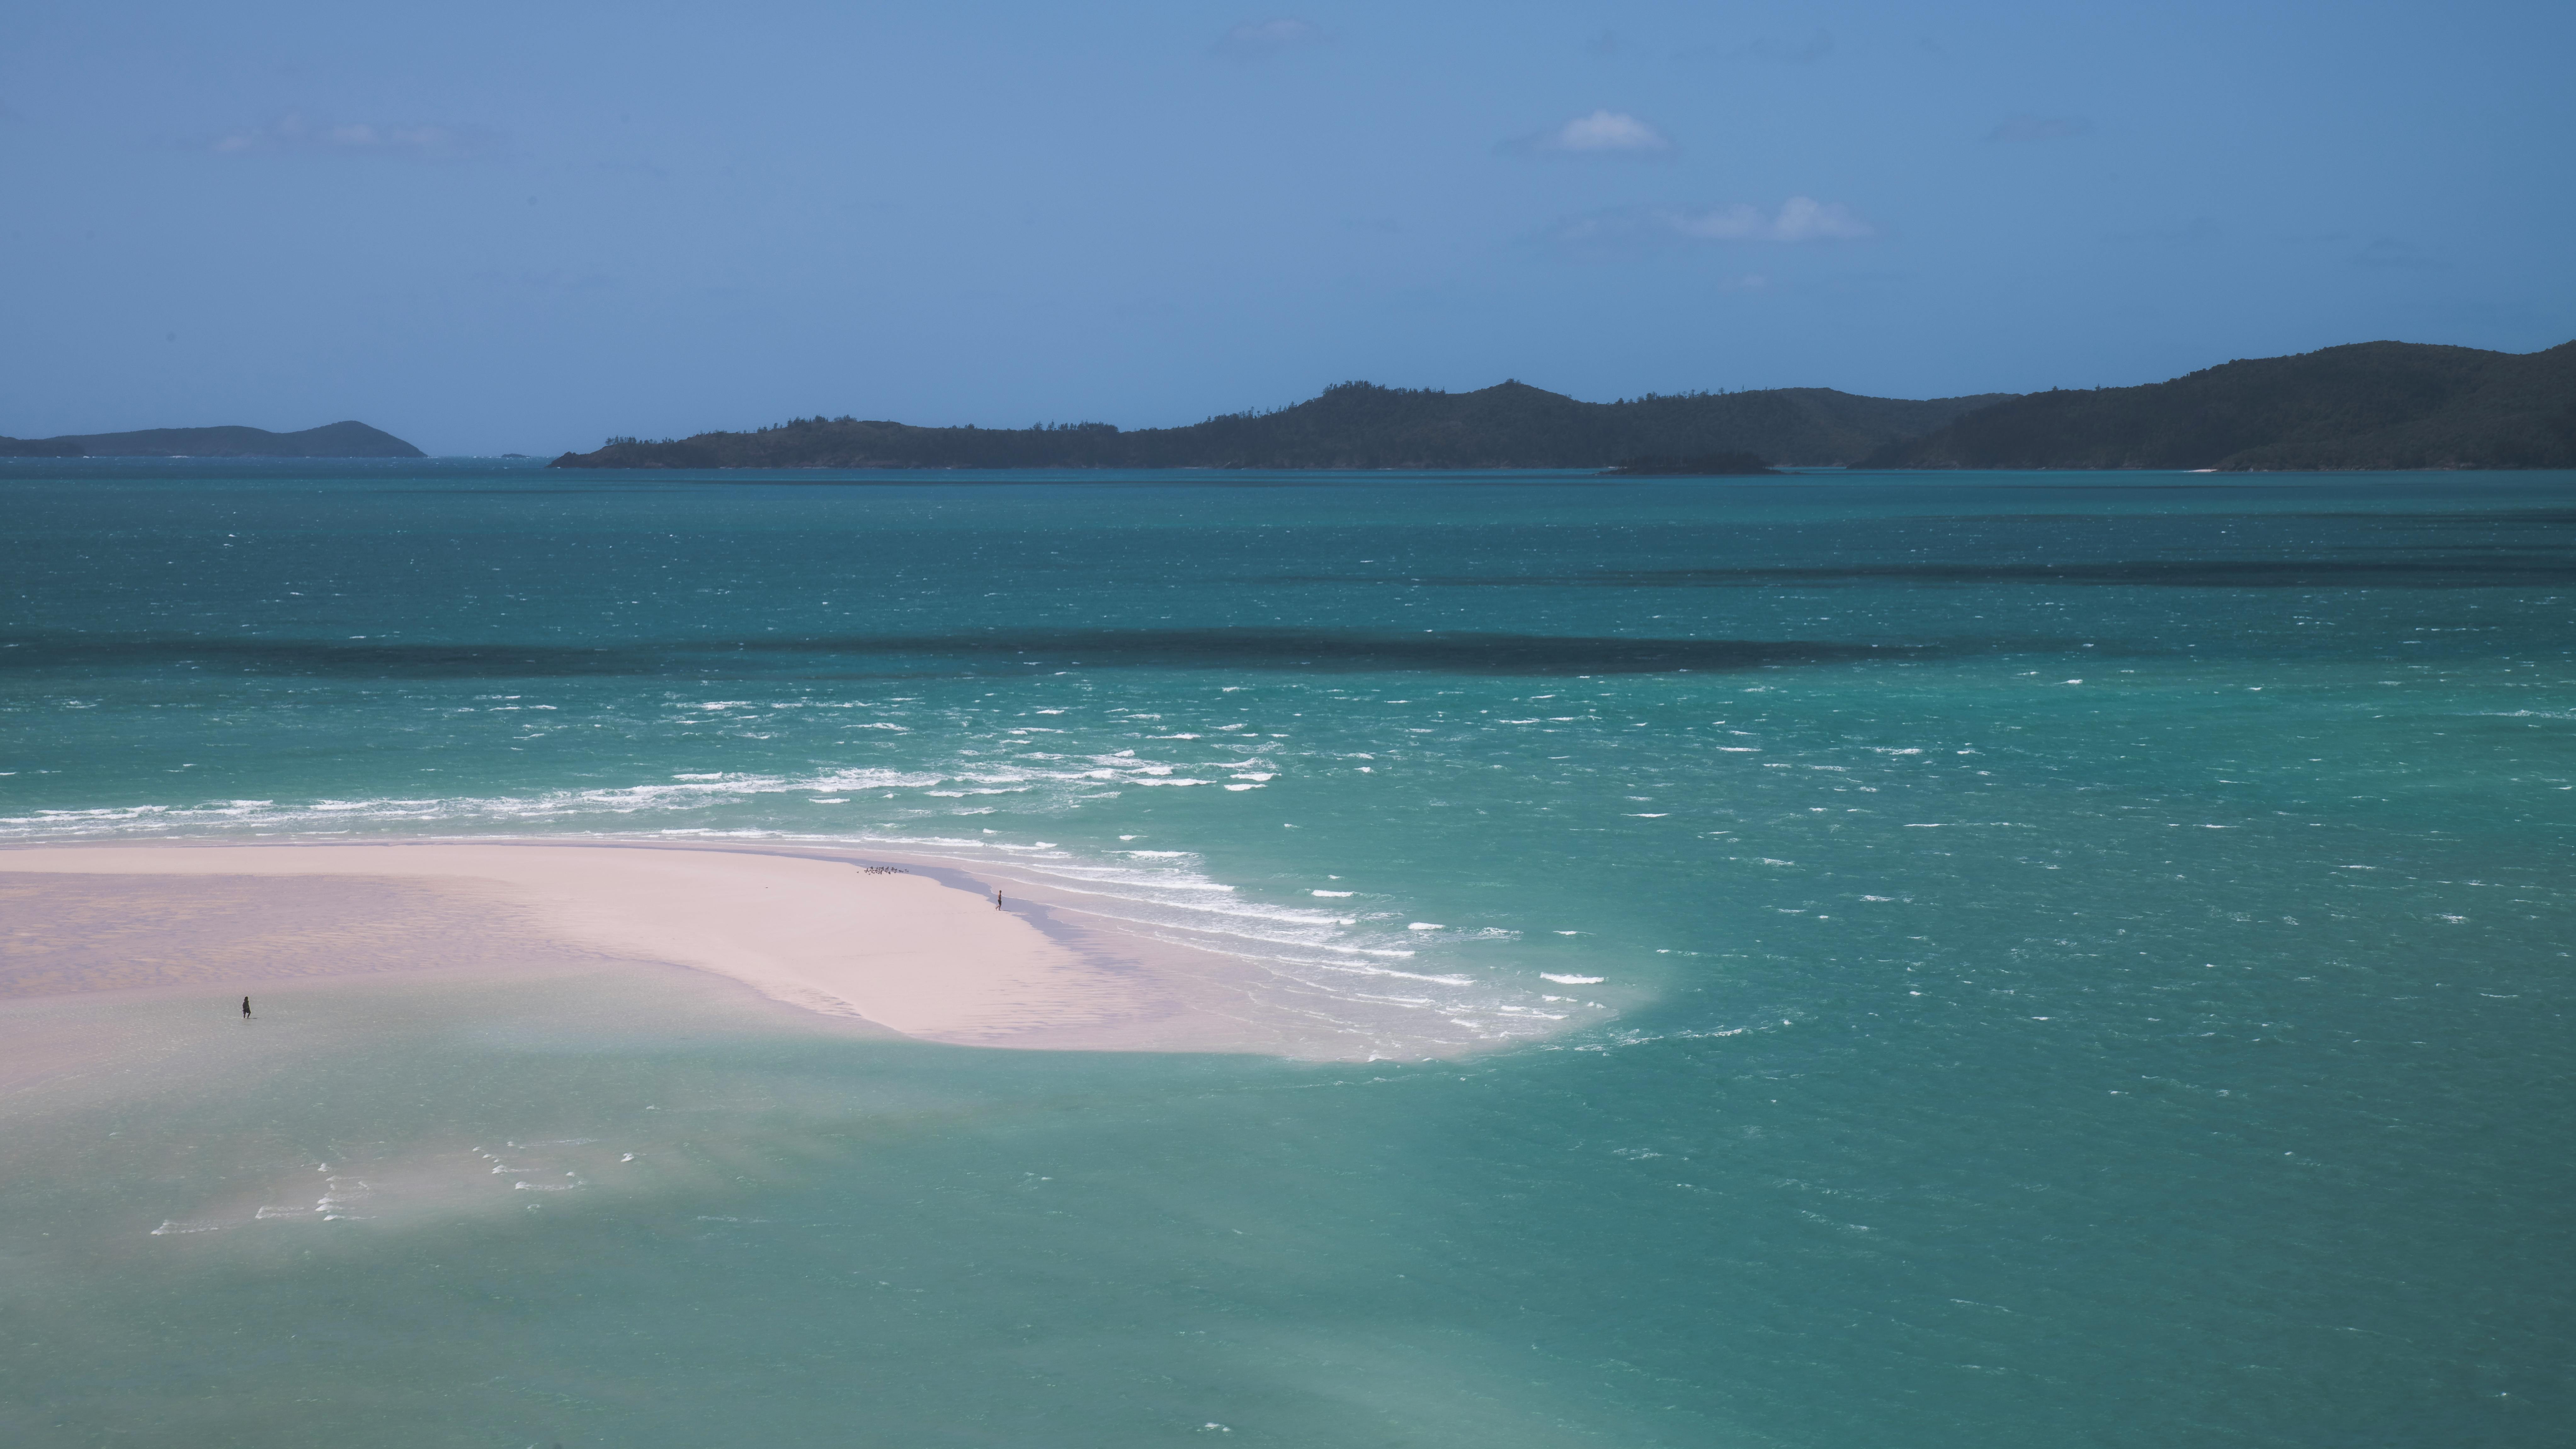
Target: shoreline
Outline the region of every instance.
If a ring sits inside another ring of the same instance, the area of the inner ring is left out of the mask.
[[[1500,1043],[1447,1039],[1413,1002],[1333,998],[1325,1011],[1317,993],[1228,953],[1116,930],[1042,884],[1000,879],[1008,909],[994,909],[995,876],[955,860],[859,847],[518,837],[450,840],[86,843],[0,846],[0,897],[19,921],[16,943],[0,966],[0,1002],[145,988],[257,990],[261,984],[480,968],[524,974],[540,959],[561,964],[660,963],[727,978],[806,1019],[950,1045],[1023,1049],[1245,1053],[1309,1060],[1422,1059]]]

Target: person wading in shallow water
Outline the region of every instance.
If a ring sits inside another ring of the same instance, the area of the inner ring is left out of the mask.
[[[241,1016],[246,1020],[252,1018],[252,1012],[250,998],[246,996],[242,999]]]
[[[994,896],[994,903],[995,909],[1000,910],[1004,908],[1002,892],[997,889]]]

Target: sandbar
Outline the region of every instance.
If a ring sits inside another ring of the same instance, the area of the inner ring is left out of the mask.
[[[989,883],[955,870],[829,851],[521,841],[37,846],[0,849],[0,904],[9,920],[0,961],[0,998],[105,990],[255,990],[262,981],[360,976],[387,971],[511,969],[537,959],[656,962],[718,974],[809,1016],[947,1044],[1055,1049],[1253,1052],[1313,1059],[1379,1056],[1389,1044],[1263,1005],[1261,984],[1230,959],[1056,920],[1041,903],[996,908]]]

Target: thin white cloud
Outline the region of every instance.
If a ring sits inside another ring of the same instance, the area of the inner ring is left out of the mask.
[[[1768,214],[1745,203],[1694,213],[1673,213],[1669,223],[1680,236],[1696,240],[1753,240],[1792,242],[1826,239],[1856,239],[1873,235],[1873,229],[1846,206],[1801,196],[1789,198],[1776,213]]]
[[[1675,150],[1672,142],[1654,126],[1628,113],[1602,109],[1575,118],[1553,129],[1505,142],[1502,149],[1515,154],[1565,156],[1600,156],[1646,158],[1668,156]]]
[[[1312,22],[1293,18],[1242,21],[1231,28],[1211,46],[1212,53],[1225,58],[1250,61],[1263,59],[1295,49],[1330,44],[1329,35]]]
[[[1747,242],[1790,243],[1863,239],[1876,235],[1876,229],[1847,206],[1799,196],[1787,199],[1775,212],[1744,203],[1701,209],[1675,208],[1626,208],[1571,218],[1552,227],[1545,238],[1560,249],[1579,252],[1624,251],[1662,245]]]
[[[330,123],[291,113],[264,125],[220,137],[208,147],[218,154],[311,153],[376,156],[412,160],[459,160],[491,151],[499,140],[496,134],[481,128],[418,124]]]
[[[2088,133],[2093,127],[2088,120],[2078,117],[2047,117],[2032,115],[2018,115],[1999,123],[1984,139],[1995,142],[2035,142],[2069,138]]]

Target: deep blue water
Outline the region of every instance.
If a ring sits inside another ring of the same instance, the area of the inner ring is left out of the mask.
[[[2570,824],[2576,824],[2576,475],[1825,474],[1763,480],[1605,483],[1560,475],[724,476],[570,474],[511,464],[44,463],[0,467],[0,839],[604,832],[928,843],[1086,890],[1143,925],[1216,932],[1303,980],[1416,1003],[1428,1037],[1496,1044],[1460,1062],[1352,1066],[631,1035],[585,1042],[426,1030],[393,1006],[364,1050],[318,1044],[290,1081],[247,1063],[220,1111],[182,1081],[13,1120],[20,1170],[0,1186],[1,1332],[34,1344],[0,1369],[0,1425],[28,1443],[1146,1444],[2356,1445],[2554,1445],[2569,1417]],[[722,1165],[653,1190],[290,1249],[240,1231],[151,1239],[221,1177],[324,1152],[393,1154],[484,1134],[585,1136]]]

